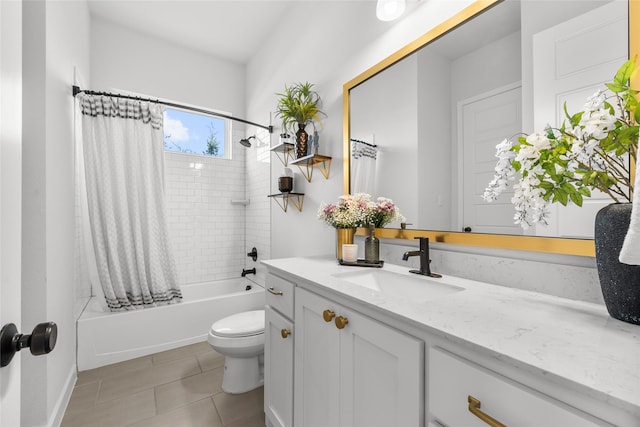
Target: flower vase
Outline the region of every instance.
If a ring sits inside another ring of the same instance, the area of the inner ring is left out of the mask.
[[[640,266],[626,264],[619,262],[618,258],[630,223],[632,203],[616,203],[604,207],[597,213],[595,223],[595,242],[597,270],[605,304],[610,316],[616,319],[633,324],[640,325]]]
[[[336,257],[338,260],[342,260],[342,248],[343,244],[353,244],[356,230],[355,228],[336,228]]]
[[[305,130],[305,124],[299,124],[298,125],[299,129],[296,133],[296,158],[300,158],[304,157],[308,155],[308,139],[309,135]]]

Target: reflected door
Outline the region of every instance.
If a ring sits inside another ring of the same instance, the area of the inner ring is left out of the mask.
[[[611,81],[617,70],[628,57],[627,33],[628,11],[628,2],[614,1],[535,35],[533,41],[533,60],[536,65],[533,76],[534,94],[534,124],[536,131],[542,131],[548,124],[559,126],[565,118],[564,107],[565,101],[568,113],[573,114],[583,109],[586,99],[597,91],[604,88],[604,83]],[[536,235],[574,238],[593,238],[594,220],[597,211],[612,201],[607,195],[594,193],[591,198],[585,198],[582,208],[571,204],[566,207],[556,204],[552,205],[552,211],[548,226],[537,226]]]
[[[495,202],[487,203],[481,198],[484,190],[493,177],[496,163],[495,150],[498,143],[521,132],[522,126],[521,103],[521,85],[516,83],[460,103],[458,110],[458,127],[463,153],[462,176],[462,221],[460,231],[469,227],[472,232],[510,234],[522,234],[522,229],[513,222],[514,209],[511,203],[512,191],[504,192]]]

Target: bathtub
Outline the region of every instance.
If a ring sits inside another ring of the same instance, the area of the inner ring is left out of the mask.
[[[213,322],[235,313],[263,308],[265,303],[264,287],[244,278],[233,279],[191,284],[181,286],[183,301],[178,304],[125,312],[105,312],[104,304],[95,297],[90,299],[77,322],[77,363],[79,371],[86,370],[206,340],[209,329]],[[251,289],[245,290],[249,285]]]

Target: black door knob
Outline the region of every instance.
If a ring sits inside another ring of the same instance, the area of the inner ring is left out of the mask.
[[[0,367],[6,366],[10,363],[16,352],[28,347],[33,355],[41,355],[50,353],[54,349],[57,339],[57,325],[53,322],[39,323],[33,330],[31,335],[26,335],[18,333],[16,326],[12,322],[3,326],[0,332],[0,350],[1,362]]]
[[[468,226],[467,226],[463,228],[463,231],[468,233],[471,232],[472,232],[472,228]]]

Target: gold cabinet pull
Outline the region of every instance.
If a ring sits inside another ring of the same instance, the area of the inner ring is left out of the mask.
[[[323,318],[325,321],[326,322],[331,322],[331,321],[336,315],[334,311],[328,309],[323,311]]]
[[[272,294],[278,296],[283,296],[283,292],[279,290],[277,290],[273,287],[269,287],[268,289],[267,287],[267,291]]]
[[[477,399],[470,395],[468,397],[468,410],[474,415],[487,424],[492,427],[507,427],[495,419],[481,410],[481,402]]]
[[[348,318],[342,316],[338,316],[335,320],[335,324],[338,329],[344,329],[345,327],[348,323]]]
[[[285,328],[281,330],[281,336],[286,339],[292,333],[291,330]]]

